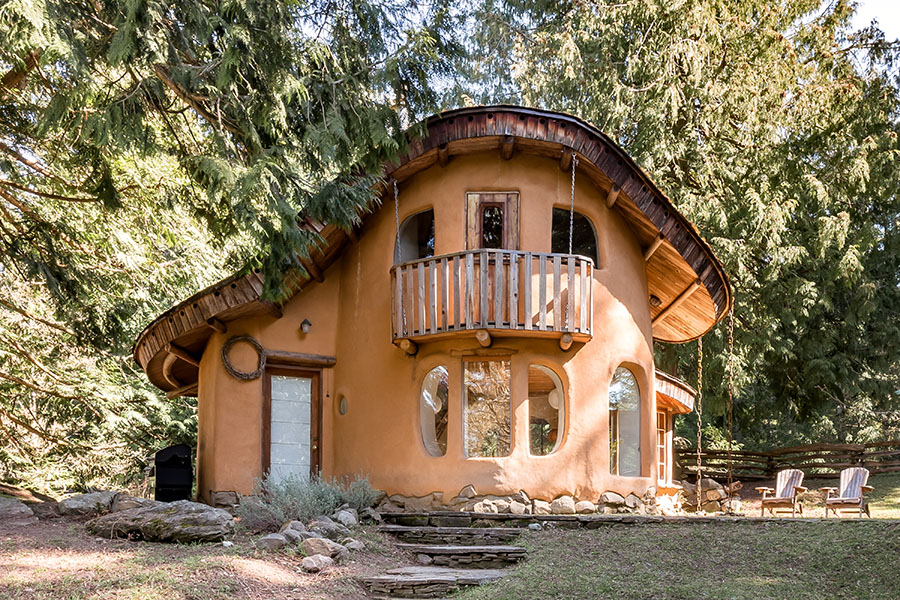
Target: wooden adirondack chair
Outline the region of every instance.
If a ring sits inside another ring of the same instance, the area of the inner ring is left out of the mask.
[[[805,473],[796,469],[789,469],[778,472],[775,489],[767,487],[759,487],[755,489],[763,495],[761,503],[761,517],[767,508],[773,516],[776,509],[791,509],[791,515],[795,516],[798,511],[803,515],[802,504],[798,500],[798,493],[808,491],[802,484]]]
[[[863,513],[871,517],[868,504],[863,498],[864,493],[871,492],[874,488],[866,484],[870,473],[867,469],[860,467],[853,467],[842,470],[840,477],[840,488],[829,487],[819,488],[826,493],[825,504],[825,515],[827,519],[829,510],[839,517],[842,510],[849,510],[858,511],[858,517],[862,517]]]

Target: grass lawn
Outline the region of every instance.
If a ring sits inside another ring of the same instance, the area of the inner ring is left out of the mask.
[[[785,522],[774,523],[661,524],[634,526],[608,526],[595,530],[550,530],[526,533],[522,539],[529,552],[528,560],[498,584],[465,592],[463,599],[606,599],[815,599],[828,598],[897,600],[900,596],[900,524],[888,521],[846,522]]]

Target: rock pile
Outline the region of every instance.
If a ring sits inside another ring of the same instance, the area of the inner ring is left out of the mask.
[[[701,490],[698,492],[697,485],[686,481],[677,482],[682,486],[684,498],[683,509],[689,512],[706,512],[710,513],[723,512],[740,512],[741,500],[736,494],[743,486],[740,481],[733,482],[729,488],[709,478],[701,478]]]
[[[579,498],[568,493],[548,500],[535,498],[531,499],[523,490],[512,496],[479,495],[473,485],[467,485],[453,498],[445,503],[442,492],[436,492],[422,497],[410,497],[397,494],[384,498],[377,508],[382,513],[443,511],[455,511],[497,514],[497,513],[546,515],[599,513],[604,514],[620,513],[657,514],[656,499],[656,488],[652,486],[642,498],[632,493],[625,497],[613,491],[604,492],[599,498]]]

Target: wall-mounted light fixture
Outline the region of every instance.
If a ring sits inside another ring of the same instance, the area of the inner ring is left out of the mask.
[[[661,299],[654,295],[650,295],[649,300],[650,305],[654,307],[659,307],[661,304]]]
[[[301,322],[300,327],[302,333],[307,334],[310,332],[311,326],[311,322],[307,319],[305,319]]]

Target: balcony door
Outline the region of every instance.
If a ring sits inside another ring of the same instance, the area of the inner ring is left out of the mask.
[[[480,192],[467,194],[467,250],[486,249],[504,249],[517,250],[519,239],[519,192]]]

